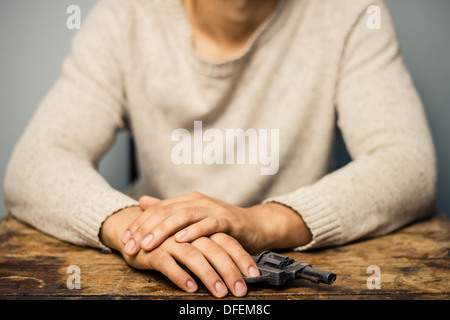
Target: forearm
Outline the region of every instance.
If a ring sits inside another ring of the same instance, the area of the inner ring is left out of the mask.
[[[431,212],[435,193],[436,167],[433,143],[421,102],[402,60],[394,27],[386,7],[382,2],[378,2],[383,11],[382,20],[383,29],[374,32],[366,27],[365,13],[367,8],[363,4],[357,9],[361,12],[349,31],[342,54],[336,88],[334,105],[336,109],[337,122],[352,160],[348,165],[324,176],[317,181],[286,194],[273,197],[267,200],[285,204],[299,212],[313,234],[312,243],[297,249],[305,249],[344,244],[358,239],[384,234],[402,226]]]
[[[99,241],[98,234],[101,223],[112,213],[138,202],[112,188],[98,172],[95,167],[113,144],[117,132],[125,127],[123,103],[123,78],[122,69],[117,58],[119,49],[116,44],[122,42],[120,28],[114,28],[117,24],[116,6],[108,1],[102,1],[86,19],[84,26],[74,39],[70,53],[63,63],[61,75],[41,103],[16,148],[10,161],[5,178],[5,198],[9,212],[37,228],[55,237],[74,244],[105,249]]]
[[[19,145],[10,161],[5,179],[5,199],[9,212],[21,220],[44,232],[62,240],[78,245],[87,246],[104,249],[98,238],[98,230],[103,220],[113,212],[136,203],[135,200],[118,191],[113,189],[89,163],[78,156],[59,147],[43,146],[36,147],[27,142]]]
[[[383,235],[417,219],[422,218],[431,213],[433,209],[436,186],[435,180],[436,174],[432,153],[424,153],[423,157],[414,157],[408,149],[390,147],[373,154],[351,162],[346,166],[325,176],[314,184],[300,188],[288,194],[268,199],[288,205],[299,212],[313,234],[313,240],[308,244],[295,249],[302,250],[327,246],[342,245],[358,239]]]

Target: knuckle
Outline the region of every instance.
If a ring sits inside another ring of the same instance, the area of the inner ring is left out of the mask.
[[[171,215],[173,212],[173,206],[171,205],[166,205],[157,209],[156,213],[161,216],[163,217],[167,217]]]
[[[197,191],[192,191],[188,193],[189,196],[193,198],[201,198],[205,196],[201,193]]]
[[[173,227],[177,225],[177,219],[175,218],[168,218],[162,222],[154,228],[153,233],[156,235],[168,235],[173,232]]]
[[[225,242],[227,246],[234,248],[243,250],[243,249],[240,243],[235,238],[231,237],[226,237],[225,239],[224,237],[224,242]]]
[[[225,245],[236,245],[234,244],[238,241],[224,233],[220,232],[217,233],[213,234],[211,237],[211,239],[220,244]]]
[[[179,210],[180,215],[182,215],[184,219],[191,220],[193,218],[194,214],[192,208],[188,207],[184,207]]]
[[[227,280],[231,280],[233,283],[238,280],[242,279],[242,274],[237,266],[233,263],[226,266],[224,272],[223,277],[227,278]]]
[[[195,239],[192,243],[195,247],[202,248],[209,248],[209,250],[213,250],[215,246],[214,246],[215,244],[210,238],[206,237],[202,237]]]
[[[134,233],[139,227],[143,223],[144,219],[142,218],[134,220],[128,227],[127,230],[131,232],[132,233]]]
[[[239,248],[239,249],[236,253],[237,260],[240,261],[249,266],[255,264],[253,259],[248,252],[243,249],[244,248]]]
[[[182,255],[187,259],[193,259],[198,257],[199,256],[199,252],[195,247],[188,243],[181,243],[180,246],[180,250],[179,248],[181,255]]]
[[[212,239],[223,247],[235,251],[233,252],[245,251],[240,242],[236,239],[235,238],[224,233],[216,233],[212,235]]]
[[[162,223],[160,225],[162,231],[171,231],[173,232],[179,229],[176,228],[179,228],[183,223],[182,219],[177,215],[175,215],[168,218]]]
[[[129,231],[131,235],[132,234],[133,234],[136,229],[137,229],[138,225],[134,224],[136,223],[131,223],[126,229],[126,231]]]
[[[146,235],[147,231],[148,232],[144,224],[142,224],[138,226],[133,233],[133,238],[140,238]]]
[[[202,237],[207,235],[211,233],[210,228],[206,227],[203,223],[197,223],[188,227],[189,231],[189,233],[191,236]]]
[[[206,196],[202,196],[204,197],[199,197],[199,199],[197,201],[199,205],[207,207],[212,207],[210,206],[216,205],[216,202],[212,199]]]
[[[156,213],[154,212],[156,212],[154,207],[150,207],[146,209],[142,214],[144,216],[147,218],[148,218],[153,215]]]
[[[167,226],[163,223],[155,227],[152,231],[152,235],[157,238],[163,237],[167,234],[167,230],[168,230]]]
[[[215,217],[209,217],[205,219],[210,227],[212,231],[215,231],[220,229],[221,223],[219,219]]]
[[[158,270],[160,265],[161,261],[165,259],[161,250],[154,250],[150,252],[143,255],[143,259],[141,259],[141,265],[145,266],[147,268]],[[137,254],[140,255],[141,253]]]
[[[237,224],[238,222],[238,220],[237,216],[230,211],[228,210],[222,210],[217,214],[217,218],[218,217],[226,221],[228,221],[233,224]]]
[[[150,258],[152,259],[148,262],[153,266],[154,269],[161,271],[165,270],[165,269],[171,261],[171,257],[161,250],[155,250]]]

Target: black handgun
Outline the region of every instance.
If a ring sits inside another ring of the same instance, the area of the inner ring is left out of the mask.
[[[258,267],[261,275],[257,277],[244,277],[245,283],[266,283],[277,286],[280,286],[291,280],[300,279],[306,279],[315,283],[324,283],[330,285],[336,280],[336,274],[318,269],[314,268],[309,264],[304,262],[298,261],[274,252],[266,251],[256,256],[252,256]]]

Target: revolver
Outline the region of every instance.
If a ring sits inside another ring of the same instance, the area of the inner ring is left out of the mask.
[[[314,268],[309,264],[304,262],[298,261],[274,252],[266,251],[256,256],[252,256],[258,267],[261,275],[257,277],[244,277],[245,283],[267,283],[271,285],[280,286],[291,280],[300,279],[306,279],[315,283],[324,283],[330,285],[336,280],[336,274],[318,269]]]

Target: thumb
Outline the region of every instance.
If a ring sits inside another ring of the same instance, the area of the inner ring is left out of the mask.
[[[139,205],[141,209],[142,210],[144,211],[151,206],[161,201],[160,199],[149,196],[142,196],[139,200]]]

